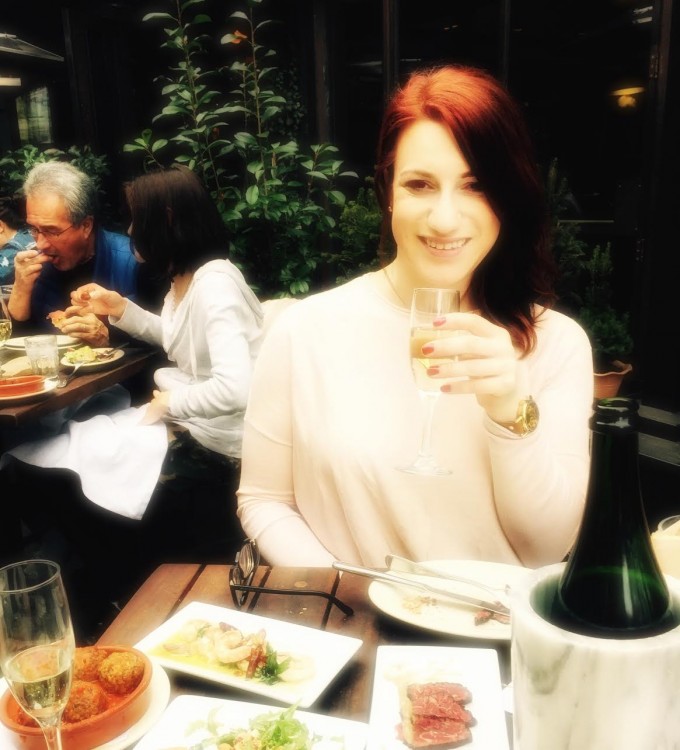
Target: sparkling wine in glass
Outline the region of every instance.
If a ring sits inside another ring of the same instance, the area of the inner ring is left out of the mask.
[[[7,340],[11,337],[12,329],[12,321],[2,292],[0,290],[0,347],[2,346],[3,342]]]
[[[70,694],[75,646],[75,642],[68,604],[58,564],[48,560],[28,560],[8,565],[0,569],[0,667],[14,697],[19,704],[40,726],[45,738],[47,750],[61,750],[61,718]]]
[[[460,310],[460,294],[458,290],[435,288],[414,288],[412,299],[410,329],[410,353],[413,375],[425,408],[425,415],[420,448],[414,462],[397,468],[408,473],[435,476],[450,475],[450,470],[438,464],[431,448],[431,436],[435,405],[440,395],[441,380],[427,376],[427,369],[431,366],[441,363],[441,359],[426,357],[422,352],[422,345],[434,340],[452,336],[453,332],[433,327],[433,321],[441,316]]]

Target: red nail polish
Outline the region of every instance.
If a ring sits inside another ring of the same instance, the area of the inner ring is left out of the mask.
[[[428,376],[433,376],[439,374],[439,366],[434,365],[436,366],[431,366],[427,368],[426,372]]]
[[[422,353],[425,355],[430,354],[434,351],[434,347],[433,346],[428,344],[429,345],[424,345],[421,349]]]
[[[452,392],[451,391],[451,386],[447,384],[441,386],[440,391],[446,393]]]
[[[443,325],[446,321],[446,317],[441,317],[434,319],[432,322],[433,326],[439,326]]]

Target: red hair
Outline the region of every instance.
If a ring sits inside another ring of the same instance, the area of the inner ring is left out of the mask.
[[[527,125],[520,106],[497,80],[483,70],[461,66],[445,66],[413,73],[403,87],[397,90],[386,108],[379,135],[375,187],[383,215],[380,252],[383,262],[387,261],[385,247],[391,235],[389,209],[396,153],[400,134],[415,121],[426,119],[439,123],[451,133],[500,221],[500,234],[495,246],[474,273],[471,288],[473,298],[483,315],[508,329],[515,343],[526,355],[536,344],[534,302],[550,307],[555,301],[554,287],[555,267],[549,244],[549,224],[543,186]]]

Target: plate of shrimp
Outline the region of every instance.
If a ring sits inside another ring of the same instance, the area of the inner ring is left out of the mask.
[[[135,646],[166,668],[302,707],[310,706],[354,655],[362,644],[362,640],[201,602],[192,602],[167,620]]]

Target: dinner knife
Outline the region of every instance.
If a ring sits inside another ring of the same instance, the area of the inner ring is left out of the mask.
[[[502,605],[430,585],[415,579],[401,576],[391,572],[347,564],[336,561],[332,563],[332,567],[338,570],[374,579],[379,581],[418,588],[438,597],[448,598],[465,603],[476,608],[484,609],[508,617],[508,610]]]

